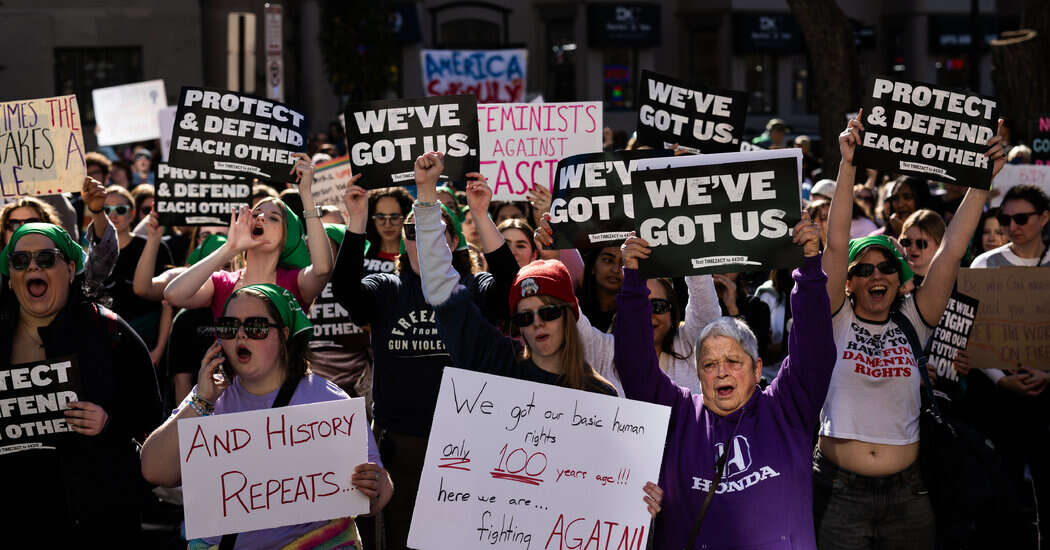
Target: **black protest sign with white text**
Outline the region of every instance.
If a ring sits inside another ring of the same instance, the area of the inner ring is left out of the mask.
[[[653,254],[639,265],[643,277],[667,277],[714,273],[739,272],[798,266],[802,258],[802,249],[792,243],[791,229],[800,219],[799,181],[801,156],[798,148],[761,152],[676,157],[672,168],[635,171],[631,176],[636,229],[637,235],[648,242]]]
[[[363,175],[357,184],[368,189],[405,185],[414,183],[414,162],[417,157],[427,152],[436,151],[444,153],[444,175],[456,182],[466,181],[465,173],[480,171],[479,138],[476,97],[471,94],[414,99],[373,101],[350,105],[344,113],[350,161],[353,173]]]
[[[668,148],[675,144],[692,152],[703,154],[739,151],[742,138],[747,108],[747,96],[745,92],[691,88],[673,78],[648,71],[643,71],[639,93],[640,103],[637,130],[639,143],[657,148]]]
[[[70,402],[77,401],[80,388],[79,370],[76,355],[47,360],[13,365],[5,370],[0,370],[0,455],[29,450],[54,448],[64,433],[72,432],[63,411],[67,410]]]
[[[551,217],[550,223],[554,238],[554,249],[588,248],[620,245],[634,229],[634,216],[631,191],[631,171],[636,169],[637,160],[655,158],[670,158],[673,152],[662,149],[651,149],[574,155],[561,160],[558,164],[550,211]]]
[[[249,176],[277,182],[295,183],[295,177],[290,171],[295,162],[293,154],[304,151],[307,126],[305,115],[275,101],[259,97],[216,89],[185,87],[181,90],[172,137],[169,161],[172,165],[187,169]]]
[[[929,364],[935,368],[937,376],[934,389],[948,396],[953,395],[958,388],[959,377],[953,365],[957,353],[966,349],[969,337],[974,325],[979,300],[955,291],[951,296],[939,322],[935,329],[930,347]]]
[[[933,86],[917,82],[903,81],[873,76],[863,103],[861,142],[854,155],[854,164],[869,168],[904,174],[982,189],[990,189],[993,163],[984,153],[989,148],[986,144],[996,133],[999,108],[997,99]]]
[[[156,208],[161,226],[225,225],[230,222],[232,212],[242,206],[250,206],[251,196],[251,185],[248,179],[233,176],[179,168],[174,167],[166,163],[159,163],[158,168],[156,186]]]

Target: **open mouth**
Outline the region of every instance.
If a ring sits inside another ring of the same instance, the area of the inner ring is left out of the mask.
[[[885,285],[874,285],[868,290],[870,297],[877,299],[882,299],[886,295],[888,291],[888,287]]]
[[[715,388],[716,393],[719,398],[725,398],[729,396],[733,393],[734,389],[732,385],[720,385]]]
[[[252,352],[247,348],[242,346],[238,346],[237,351],[237,356],[238,360],[242,363],[246,363],[250,361],[252,356]]]
[[[27,290],[31,297],[39,298],[45,295],[48,289],[48,284],[45,279],[34,278],[27,281]]]
[[[535,338],[536,342],[538,343],[547,341],[550,337],[549,335],[545,334],[537,334]]]
[[[264,233],[264,229],[260,226],[255,226],[252,230],[252,236],[262,236]]]

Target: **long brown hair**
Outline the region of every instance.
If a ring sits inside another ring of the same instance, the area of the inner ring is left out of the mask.
[[[38,216],[43,222],[61,226],[61,224],[53,207],[46,203],[38,199],[31,197],[23,197],[3,206],[0,210],[0,242],[0,246],[6,245],[6,239],[3,238],[3,231],[6,230],[7,223],[14,210],[21,207],[27,207],[35,210]]]
[[[595,383],[604,383],[611,387],[611,383],[597,372],[586,362],[583,345],[576,324],[577,319],[574,310],[568,303],[547,295],[536,296],[546,305],[557,305],[565,307],[565,314],[562,319],[562,327],[563,341],[561,351],[561,359],[563,367],[563,372],[561,376],[561,384],[568,388],[587,391],[593,390]],[[523,359],[530,359],[531,351],[526,341],[521,353]]]

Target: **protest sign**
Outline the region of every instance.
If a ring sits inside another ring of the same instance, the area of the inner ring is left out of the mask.
[[[675,79],[649,71],[643,71],[639,93],[640,103],[637,128],[639,143],[658,148],[670,148],[674,143],[693,153],[708,153],[731,152],[740,150],[748,104],[747,93],[737,91],[727,91],[690,87]]]
[[[437,151],[444,153],[444,175],[455,181],[465,181],[466,172],[479,171],[478,138],[478,125],[476,103],[474,96],[461,96],[375,101],[353,104],[346,109],[345,116],[351,168],[354,174],[363,174],[358,184],[367,189],[414,184],[414,163],[416,158],[426,152]]]
[[[13,365],[6,370],[0,371],[0,456],[28,450],[53,449],[64,433],[74,431],[67,423],[63,412],[69,408],[68,403],[78,400],[79,382],[79,369],[76,356],[68,356],[43,361]]]
[[[1050,295],[1050,267],[1001,267],[981,269],[961,269],[958,280],[958,290],[979,300],[979,306],[967,350],[971,365],[978,368],[995,368],[1010,369],[1022,366],[1050,371],[1050,301],[1044,298]]]
[[[160,130],[160,140],[162,159],[163,162],[168,162],[177,107],[175,106],[170,106],[159,110],[157,114],[159,130]]]
[[[1032,163],[1038,165],[1050,165],[1050,115],[1040,115],[1033,121],[1032,136]]]
[[[75,94],[50,98],[32,99],[0,103],[0,200],[30,195],[44,195],[81,190],[86,175],[83,140],[78,106]]]
[[[959,377],[953,365],[957,352],[966,349],[978,308],[978,300],[958,292],[953,292],[939,322],[934,331],[933,339],[930,345],[929,362],[936,370],[937,378],[933,389],[946,396],[954,394],[959,382]]]
[[[337,207],[343,215],[345,220],[349,219],[343,198],[352,176],[348,155],[344,155],[319,164],[316,167],[311,193],[315,204],[319,206],[324,205],[332,205]]]
[[[800,198],[801,150],[793,148],[747,153],[728,153],[643,160],[637,163],[637,171],[631,175],[636,234],[647,241],[652,249],[651,257],[640,264],[640,273],[647,278],[762,270],[797,266],[801,263],[802,249],[791,242],[791,229],[800,219]],[[670,162],[670,168],[650,169]]]
[[[309,343],[311,350],[335,350],[343,353],[348,349],[363,349],[369,345],[368,333],[363,329],[352,322],[350,314],[336,298],[331,289],[331,281],[324,288],[321,294],[311,305],[308,312],[313,325],[313,337]]]
[[[351,516],[369,512],[369,500],[349,483],[354,467],[367,461],[367,425],[363,397],[294,406],[182,419],[178,420],[179,452],[187,537],[191,539]]]
[[[554,238],[553,249],[587,248],[620,245],[634,228],[633,198],[631,192],[631,173],[640,159],[669,158],[674,154],[668,149],[651,149],[577,155],[563,159],[557,166],[557,182],[552,194],[550,223]]]
[[[516,547],[575,548],[586,535],[601,539],[593,548],[645,549],[650,517],[642,500],[644,483],[658,479],[670,411],[667,407],[532,382],[446,367],[443,374],[407,545],[424,550],[458,550],[490,548],[497,542],[516,543]]]
[[[527,61],[527,49],[489,50],[436,50],[424,49],[420,52],[423,75],[424,96],[428,97],[467,94],[475,96],[478,103],[508,103],[525,101]]]
[[[157,139],[162,136],[158,120],[158,112],[167,106],[167,97],[163,80],[148,81],[96,89],[92,90],[92,97],[95,119],[99,130],[97,136],[99,146],[113,145]]]
[[[295,176],[289,172],[295,161],[293,154],[304,150],[307,125],[305,115],[273,100],[219,89],[184,87],[180,94],[173,137],[173,145],[170,155],[171,163],[181,168],[257,177],[278,182],[295,182]]]
[[[488,179],[493,189],[493,200],[503,201],[526,200],[526,194],[533,184],[543,185],[550,189],[553,183],[555,166],[561,158],[582,153],[596,153],[602,151],[602,102],[576,102],[572,103],[526,103],[477,105],[481,158],[481,171]]]
[[[1005,164],[992,182],[992,188],[1000,193],[990,200],[991,206],[996,207],[1000,206],[1004,195],[1012,187],[1023,184],[1036,186],[1042,189],[1044,193],[1050,194],[1050,165],[1021,165]]]
[[[230,175],[210,173],[174,167],[166,163],[158,163],[156,194],[156,208],[161,225],[169,227],[191,225],[228,225],[234,211],[242,206],[249,206],[251,202],[251,185],[249,180]]]
[[[894,172],[982,189],[990,189],[993,164],[984,154],[988,149],[987,142],[996,134],[999,106],[995,98],[935,87],[922,83],[873,76],[863,103],[861,142],[854,155],[854,164],[868,168]]]

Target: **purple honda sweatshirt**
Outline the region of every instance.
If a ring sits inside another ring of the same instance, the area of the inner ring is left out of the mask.
[[[766,550],[816,549],[812,511],[811,468],[813,437],[836,360],[830,308],[820,256],[805,258],[802,267],[794,272],[795,287],[790,296],[794,323],[789,335],[789,356],[784,359],[777,377],[764,392],[757,390],[743,407],[724,417],[715,414],[703,405],[702,397],[674,384],[661,370],[654,352],[648,288],[635,269],[624,269],[624,282],[617,300],[615,363],[627,398],[669,406],[671,413],[659,484],[664,491],[662,511],[656,518],[656,549],[683,550],[701,506],[715,475],[715,461],[724,448],[728,453],[725,471],[704,521],[695,548]]]

